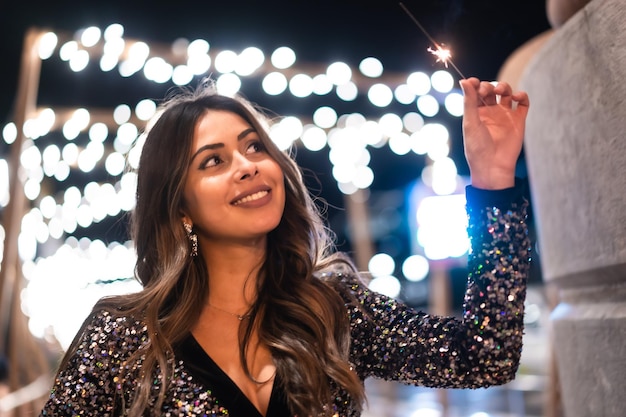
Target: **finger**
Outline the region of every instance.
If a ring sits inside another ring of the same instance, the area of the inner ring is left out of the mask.
[[[478,117],[477,108],[479,104],[478,92],[477,92],[480,82],[477,78],[472,78],[460,80],[460,85],[463,91],[464,95],[464,118],[469,119],[476,118]]]
[[[513,103],[512,94],[512,88],[508,83],[504,82],[499,82],[494,89],[494,93],[499,97],[499,101],[500,105],[510,108],[512,107],[512,101]]]
[[[521,115],[525,118],[528,113],[529,108],[530,104],[528,95],[526,92],[522,91],[521,92],[517,92],[514,94],[512,96],[513,101],[517,102],[517,111],[521,113]]]
[[[478,89],[478,94],[481,100],[484,105],[496,105],[496,97],[494,93],[495,86],[490,82],[482,81]]]

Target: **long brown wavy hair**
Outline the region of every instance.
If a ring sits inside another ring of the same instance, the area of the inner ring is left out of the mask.
[[[181,214],[183,194],[196,124],[207,111],[220,110],[236,113],[256,129],[267,152],[281,166],[285,179],[286,199],[284,213],[279,225],[268,234],[266,256],[257,281],[257,298],[252,308],[252,319],[240,332],[240,356],[244,369],[248,370],[245,355],[253,328],[258,324],[258,337],[271,351],[277,374],[292,414],[302,417],[328,414],[332,384],[344,388],[359,407],[364,402],[364,387],[348,362],[350,336],[349,319],[342,299],[334,288],[335,283],[318,278],[320,270],[345,266],[354,271],[354,267],[346,257],[334,251],[331,233],[325,225],[318,206],[305,186],[301,171],[290,153],[282,152],[270,139],[268,131],[270,120],[262,110],[240,96],[232,98],[217,94],[213,86],[205,85],[195,90],[183,92],[165,101],[157,120],[148,132],[139,162],[136,205],[131,218],[131,235],[137,250],[136,277],[144,287],[139,293],[101,299],[94,308],[94,312],[103,309],[138,317],[145,321],[150,337],[149,346],[132,356],[130,361],[138,361],[143,354],[141,376],[128,411],[131,416],[142,416],[148,409],[154,372],[161,372],[161,386],[154,410],[162,408],[167,385],[172,373],[171,348],[186,337],[196,323],[208,294],[208,272],[200,251],[197,257],[190,257],[190,245],[182,225]]]

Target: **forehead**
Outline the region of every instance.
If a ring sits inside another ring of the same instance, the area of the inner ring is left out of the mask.
[[[194,131],[194,143],[210,141],[224,141],[232,138],[236,140],[238,135],[243,131],[252,127],[247,121],[237,114],[229,111],[219,110],[208,110],[197,121]]]

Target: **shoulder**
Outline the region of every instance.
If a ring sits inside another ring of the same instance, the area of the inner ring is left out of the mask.
[[[101,347],[106,347],[121,349],[125,351],[136,349],[148,343],[149,337],[147,327],[142,320],[127,314],[120,310],[99,309],[92,312],[87,318],[77,336],[77,350],[93,349],[97,344]]]

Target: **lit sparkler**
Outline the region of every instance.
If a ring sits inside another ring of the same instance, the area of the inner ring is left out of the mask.
[[[454,63],[451,58],[451,53],[449,49],[446,49],[441,45],[435,41],[415,17],[404,5],[401,1],[399,4],[402,8],[418,27],[430,41],[434,45],[435,49],[430,47],[426,50],[437,57],[437,62],[442,62],[447,69],[448,64],[464,79],[466,78],[456,65]]]

